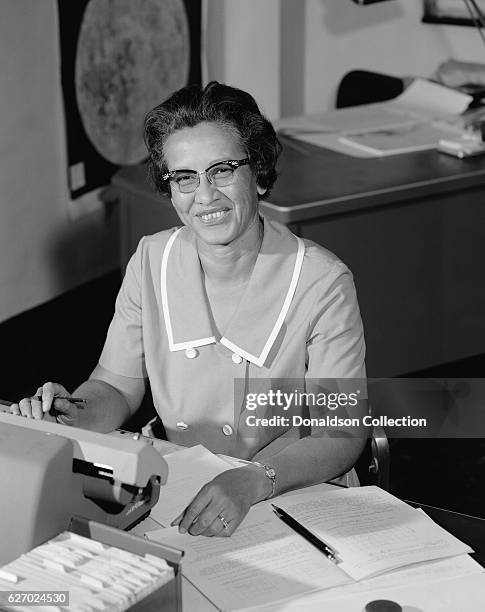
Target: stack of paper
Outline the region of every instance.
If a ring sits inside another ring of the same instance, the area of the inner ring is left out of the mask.
[[[221,610],[233,610],[244,609],[302,597],[310,593],[347,585],[344,592],[357,581],[415,564],[464,555],[472,549],[438,526],[424,514],[377,487],[358,488],[297,494],[272,500],[337,552],[341,562],[334,564],[315,547],[285,524],[274,514],[270,504],[259,504],[253,508],[236,532],[229,538],[206,538],[202,536],[179,535],[176,529],[154,531],[146,535],[151,539],[184,549],[183,574]],[[463,563],[476,564],[466,557],[466,561],[444,566],[446,576],[463,574]],[[334,597],[342,596],[333,589],[327,592]]]
[[[456,137],[463,132],[463,123],[456,118],[466,110],[472,100],[472,97],[442,85],[421,79],[416,79],[401,95],[389,101],[346,108],[304,117],[286,118],[280,121],[277,127],[280,134],[287,137],[359,157],[375,157],[436,148],[440,139],[445,138]]]

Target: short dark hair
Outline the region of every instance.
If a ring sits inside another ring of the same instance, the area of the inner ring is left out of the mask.
[[[236,133],[250,160],[250,166],[255,173],[258,186],[266,190],[265,195],[268,195],[277,177],[276,165],[281,149],[281,145],[271,123],[261,113],[253,97],[244,91],[212,80],[204,89],[197,85],[190,85],[179,90],[153,109],[146,115],[144,125],[144,138],[149,154],[148,166],[149,174],[157,190],[162,193],[170,193],[169,184],[161,178],[168,170],[164,157],[164,145],[168,137],[175,132],[186,127],[193,127],[202,122],[212,122]]]

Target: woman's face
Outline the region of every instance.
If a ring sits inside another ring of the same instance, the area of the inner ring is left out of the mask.
[[[199,239],[208,244],[215,245],[226,245],[243,236],[254,223],[258,213],[258,193],[265,193],[257,187],[255,176],[248,165],[242,165],[235,170],[232,184],[221,188],[209,182],[205,174],[200,175],[200,184],[193,193],[181,193],[176,185],[171,184],[171,196],[172,202],[182,222],[193,230]],[[229,160],[242,160],[248,156],[235,134],[215,123],[204,122],[195,126],[180,129],[167,138],[164,148],[164,155],[168,171],[181,170],[192,170],[202,172],[217,162]]]

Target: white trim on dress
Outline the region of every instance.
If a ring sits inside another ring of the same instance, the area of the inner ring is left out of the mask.
[[[169,343],[169,349],[171,352],[183,350],[189,348],[194,348],[214,343],[217,341],[214,336],[210,337],[202,338],[184,342],[175,343],[173,339],[173,332],[168,303],[167,282],[167,268],[169,255],[174,242],[178,234],[183,228],[181,227],[172,234],[167,242],[162,256],[161,273],[161,289],[162,307],[167,335]]]
[[[278,317],[265,345],[259,357],[253,355],[247,352],[223,336],[219,342],[261,368],[263,366],[282,326],[289,309],[292,299],[294,295],[299,278],[303,262],[305,247],[303,240],[295,236],[298,243],[298,249],[291,281],[287,292],[286,297]]]

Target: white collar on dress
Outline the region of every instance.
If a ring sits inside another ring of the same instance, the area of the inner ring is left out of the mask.
[[[260,367],[264,365],[284,322],[296,289],[302,266],[305,248],[302,240],[290,232],[286,227],[274,224],[263,217],[264,226],[263,242],[250,278],[241,300],[220,342],[236,354]],[[171,235],[163,251],[161,269],[161,292],[163,312],[170,352],[217,343],[212,327],[204,290],[202,272],[193,234],[188,227],[180,227]]]

